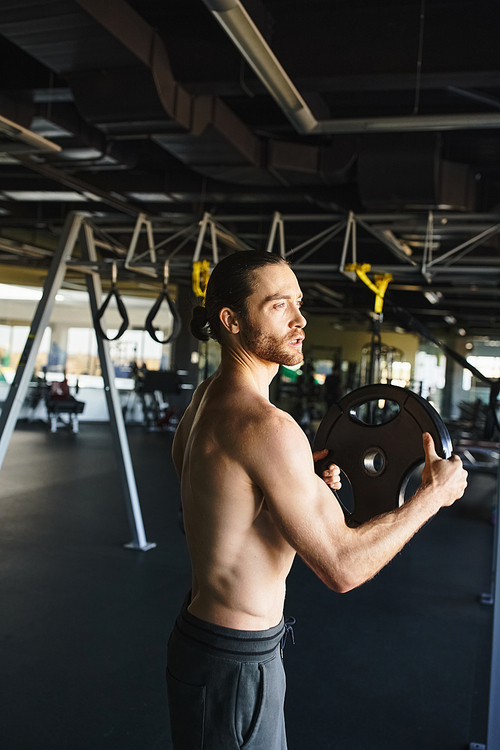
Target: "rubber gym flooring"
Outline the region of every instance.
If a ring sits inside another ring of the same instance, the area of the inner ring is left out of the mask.
[[[0,474],[0,748],[12,750],[171,750],[164,678],[166,639],[189,584],[189,563],[177,518],[179,491],[170,458],[171,434],[128,429],[148,541],[157,542],[157,548],[146,553],[122,548],[130,538],[108,426],[82,423],[80,434],[49,433],[43,424],[18,424]],[[375,579],[345,596],[332,593],[297,559],[289,578],[286,614],[296,616],[295,646],[288,643],[285,653],[288,687],[286,709],[290,750],[461,750],[471,741],[485,743],[486,732],[492,608],[479,604],[478,595],[490,587],[493,529],[489,516],[497,482],[491,474],[474,474],[464,499],[453,508],[441,511]]]

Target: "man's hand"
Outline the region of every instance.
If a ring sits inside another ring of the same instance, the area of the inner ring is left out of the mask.
[[[340,472],[339,467],[334,464],[332,464],[323,471],[322,476],[324,482],[331,488],[335,490],[341,489]],[[328,453],[328,448],[321,451],[313,452],[313,459],[315,463],[319,460],[325,458]]]
[[[461,459],[457,455],[453,455],[450,459],[443,459],[438,456],[432,436],[428,433],[423,433],[423,444],[425,455],[425,465],[422,474],[422,488],[431,487],[435,488],[439,494],[440,506],[449,506],[462,496],[467,485],[467,472],[463,468]]]

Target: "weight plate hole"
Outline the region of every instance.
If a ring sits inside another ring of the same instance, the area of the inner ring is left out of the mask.
[[[341,486],[340,490],[336,490],[335,493],[346,514],[351,515],[354,510],[354,497],[351,483],[347,475],[341,468]]]
[[[380,475],[384,471],[386,464],[386,457],[380,448],[372,447],[367,450],[364,455],[362,461],[365,472],[370,476],[375,477]]]
[[[401,505],[406,502],[415,494],[421,483],[422,473],[425,464],[424,460],[415,466],[404,479],[401,485],[399,503]]]
[[[361,423],[371,425],[382,425],[388,423],[398,415],[400,411],[400,407],[397,401],[386,399],[373,399],[359,404],[350,410],[350,416]]]

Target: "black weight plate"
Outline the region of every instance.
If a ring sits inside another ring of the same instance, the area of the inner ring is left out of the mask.
[[[316,463],[316,471],[320,475],[325,467],[332,462],[338,465],[348,478],[352,488],[354,508],[348,520],[355,524],[360,524],[377,515],[396,509],[402,503],[401,499],[410,474],[425,458],[422,443],[422,434],[427,431],[432,435],[438,455],[443,458],[450,458],[452,451],[451,440],[447,429],[439,414],[427,401],[411,391],[396,386],[380,384],[365,386],[349,393],[330,409],[320,424],[314,443],[313,451],[329,450],[328,457]],[[365,404],[380,401],[395,402],[398,406],[397,413],[381,424],[368,424],[359,419],[355,411]]]

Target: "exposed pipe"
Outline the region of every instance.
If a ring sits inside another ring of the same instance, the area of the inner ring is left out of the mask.
[[[325,120],[318,122],[313,134],[373,133],[434,131],[478,129],[491,129],[500,128],[500,113],[473,113],[469,114],[421,115],[410,116],[356,119]]]
[[[206,5],[231,39],[296,129],[303,134],[313,132],[318,124],[310,109],[288,76],[244,7],[239,0],[203,0]]]
[[[60,152],[62,147],[49,140],[0,115],[0,133],[9,138],[12,143],[8,145],[4,144],[2,148],[2,152],[16,154],[23,151],[44,152]]]
[[[240,0],[202,0],[220,24],[260,79],[299,134],[335,134],[377,132],[409,132],[500,128],[500,113],[487,113],[447,115],[417,115],[413,116],[351,119],[330,119],[317,121],[310,109],[290,79],[242,4]]]

